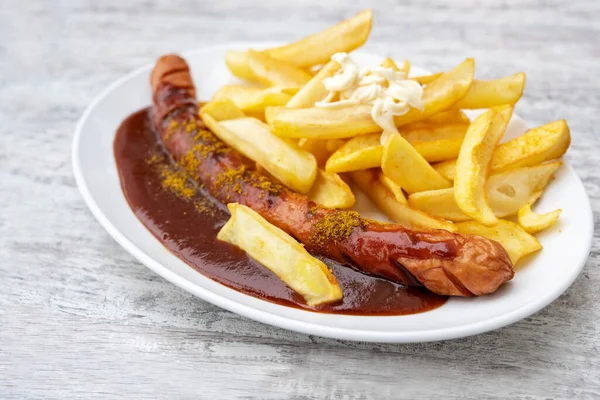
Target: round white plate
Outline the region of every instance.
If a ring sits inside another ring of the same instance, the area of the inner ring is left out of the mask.
[[[117,81],[108,88],[88,107],[77,126],[72,151],[74,174],[85,201],[96,218],[115,240],[142,263],[169,281],[205,300],[231,311],[264,323],[304,333],[340,339],[385,342],[417,342],[450,339],[480,333],[504,326],[526,317],[548,305],[567,289],[582,269],[590,251],[593,229],[593,219],[590,205],[582,184],[569,165],[562,166],[535,209],[543,212],[559,208],[563,209],[559,224],[537,236],[545,248],[521,266],[512,281],[490,296],[466,299],[453,298],[440,308],[424,313],[405,316],[357,316],[321,314],[278,305],[243,294],[217,283],[197,272],[164,248],[136,217],[129,207],[122,193],[113,153],[113,140],[117,127],[129,114],[150,104],[149,74],[153,65],[147,65]],[[225,51],[231,49],[261,48],[265,43],[240,43],[202,49],[184,54],[191,68],[199,99],[206,100],[223,84],[234,81],[224,63]],[[363,52],[356,52],[352,55],[360,64],[375,65],[382,61],[381,57]],[[506,136],[511,137],[525,132],[526,123],[514,116]],[[358,207],[375,217],[372,206],[363,202]],[[416,75],[427,72],[415,69]]]

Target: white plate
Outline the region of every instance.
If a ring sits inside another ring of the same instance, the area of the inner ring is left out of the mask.
[[[81,192],[92,213],[115,240],[142,263],[169,281],[205,300],[231,311],[264,323],[304,333],[340,339],[387,342],[417,342],[449,339],[480,333],[504,326],[526,317],[548,305],[567,289],[582,269],[590,251],[593,229],[593,219],[590,205],[582,184],[569,165],[562,166],[535,210],[546,211],[562,207],[563,211],[559,224],[538,236],[545,248],[519,269],[514,279],[492,295],[479,298],[464,299],[452,298],[443,306],[431,311],[415,315],[382,317],[321,314],[278,305],[243,294],[215,282],[197,272],[166,250],[132,213],[122,193],[113,155],[113,140],[117,126],[131,113],[149,105],[151,97],[149,86],[149,75],[152,65],[148,65],[124,77],[113,84],[88,107],[77,126],[72,151],[74,173]],[[261,47],[266,44],[246,43],[207,48],[184,54],[192,71],[199,99],[208,99],[222,85],[233,80],[223,63],[226,50],[236,48]],[[378,64],[383,58],[368,53],[358,52],[352,54],[358,62],[370,65]],[[526,123],[514,116],[507,136],[520,135],[526,128]]]

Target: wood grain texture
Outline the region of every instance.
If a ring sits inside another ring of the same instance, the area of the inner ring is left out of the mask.
[[[495,399],[600,398],[600,220],[600,155],[600,44],[600,3],[595,0],[507,0],[488,3],[480,0],[330,1],[133,1],[22,1],[0,0],[0,399],[115,399],[119,398],[214,399]],[[454,341],[411,345],[385,345],[337,341],[297,334],[257,323],[220,309],[186,293],[146,269],[117,245],[91,216],[75,186],[70,164],[70,146],[75,123],[91,100],[113,80],[168,51],[180,51],[227,41],[293,39],[318,30],[371,5],[375,12],[374,30],[366,49],[434,69],[450,67],[468,55],[477,58],[479,77],[498,77],[522,70],[528,73],[527,89],[516,111],[534,125],[565,117],[572,128],[573,143],[567,157],[583,180],[596,214],[596,234],[590,260],[573,286],[553,304],[532,317],[498,331]]]

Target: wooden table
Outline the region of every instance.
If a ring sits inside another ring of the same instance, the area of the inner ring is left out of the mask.
[[[600,23],[600,3],[594,0],[414,1],[212,1],[18,1],[0,0],[0,399],[82,398],[179,399],[366,399],[600,398],[600,252],[598,218],[592,254],[582,274],[566,293],[546,309],[514,325],[490,333],[454,341],[406,345],[388,345],[345,342],[298,334],[257,323],[213,306],[181,290],[151,272],[118,246],[91,216],[75,186],[70,163],[70,147],[75,124],[90,101],[113,80],[164,53],[239,40],[291,40],[323,28],[374,4],[374,29],[366,49],[434,69],[449,68],[467,56],[476,57],[478,77],[493,78],[525,70],[528,75],[527,90],[516,111],[534,125],[565,117],[569,122],[574,140],[567,156],[586,186],[596,213],[600,211]]]

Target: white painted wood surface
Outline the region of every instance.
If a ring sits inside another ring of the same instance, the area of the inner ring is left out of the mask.
[[[88,1],[0,0],[0,399],[83,398],[130,399],[359,399],[600,398],[600,246],[599,241],[600,165],[600,3],[594,0],[482,0],[280,1]],[[476,56],[479,77],[498,77],[522,70],[528,73],[527,89],[516,111],[534,125],[565,117],[571,126],[574,141],[567,157],[583,180],[596,213],[596,239],[584,272],[569,290],[552,305],[532,317],[496,332],[448,342],[407,345],[384,345],[342,342],[287,332],[234,315],[191,296],[149,271],[120,248],[90,215],[76,189],[70,166],[70,148],[74,125],[89,102],[113,80],[168,51],[181,51],[209,44],[243,40],[290,40],[318,30],[371,5],[375,10],[374,30],[366,49],[432,68],[448,68],[466,56]]]

